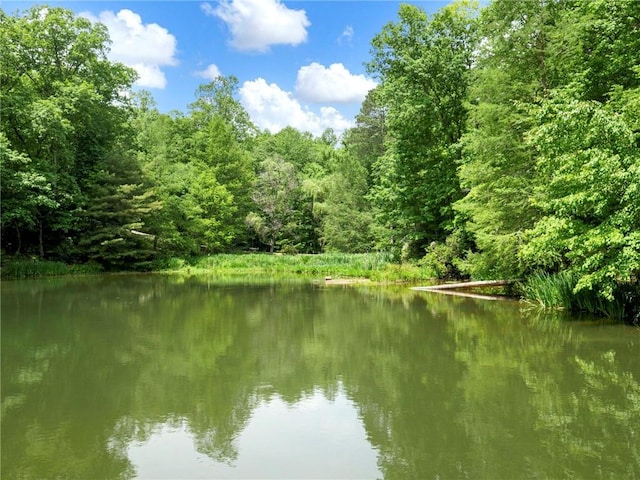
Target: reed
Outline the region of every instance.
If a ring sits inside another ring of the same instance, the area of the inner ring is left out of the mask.
[[[544,272],[535,273],[527,278],[522,288],[523,294],[526,300],[537,303],[544,308],[559,308],[577,312],[585,312],[620,320],[624,319],[626,314],[625,297],[617,291],[612,301],[605,299],[594,290],[582,290],[575,292],[578,279],[577,275],[571,272],[566,271],[552,274]]]
[[[567,272],[563,272],[556,274],[551,274],[544,272],[538,272],[529,276],[526,280],[522,288],[525,299],[529,301],[537,303],[544,308],[559,308],[570,309],[572,304],[573,290],[577,281],[571,273]]]
[[[37,259],[9,259],[4,261],[0,272],[0,276],[5,279],[13,279],[56,276],[75,274],[92,274],[101,272],[102,269],[96,264],[80,264],[68,265],[63,262]]]

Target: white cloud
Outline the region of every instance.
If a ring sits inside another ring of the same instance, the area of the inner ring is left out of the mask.
[[[231,45],[238,50],[264,52],[268,50],[270,46],[280,44],[297,45],[306,41],[307,37],[307,28],[311,25],[304,10],[291,10],[278,0],[219,0],[218,6],[214,7],[208,3],[203,3],[201,7],[205,14],[222,19],[228,26],[232,36]]]
[[[135,84],[144,87],[165,89],[166,84],[166,77],[160,67],[178,65],[175,58],[177,41],[175,37],[164,28],[155,23],[143,24],[141,16],[126,8],[116,13],[109,11],[103,11],[97,17],[89,13],[83,13],[79,15],[95,22],[101,22],[107,26],[112,43],[108,58],[113,61],[120,62],[135,69],[140,77]]]
[[[298,72],[295,88],[296,92],[303,100],[318,103],[355,103],[362,102],[369,91],[377,85],[375,81],[367,78],[363,75],[354,75],[341,63],[334,63],[327,68],[318,63],[314,62],[309,65],[301,67]]]
[[[345,118],[339,111],[332,107],[323,107],[316,113],[301,105],[297,99],[289,92],[284,91],[276,84],[268,84],[262,77],[252,81],[246,81],[239,91],[241,102],[250,115],[252,119],[260,128],[269,130],[274,134],[287,126],[291,126],[301,131],[308,131],[317,137],[327,128],[331,128],[339,135],[347,129],[352,127],[353,123]]]
[[[210,64],[206,69],[200,71],[196,71],[194,75],[213,81],[218,77],[222,75],[218,67],[214,64]]]
[[[349,26],[346,26],[341,35],[338,37],[337,42],[340,44],[344,43],[351,44],[354,34],[354,30],[352,26],[348,25]]]
[[[166,77],[158,65],[150,65],[142,63],[128,65],[135,69],[139,76],[136,84],[142,87],[164,89],[166,86]]]
[[[204,12],[206,15],[215,17],[216,15],[217,17],[216,9],[210,4],[206,2],[201,4],[201,8]]]

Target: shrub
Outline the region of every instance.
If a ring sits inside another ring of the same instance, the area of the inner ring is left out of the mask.
[[[461,272],[461,265],[471,244],[468,234],[462,230],[456,230],[442,243],[433,242],[427,249],[427,254],[417,263],[431,272],[435,278],[446,280],[468,278]]]

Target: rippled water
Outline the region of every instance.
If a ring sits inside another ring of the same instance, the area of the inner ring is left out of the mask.
[[[2,283],[2,404],[2,479],[83,478],[383,478],[387,479],[640,478],[640,329],[587,318],[564,318],[513,302],[492,302],[410,291],[407,287],[327,287],[320,283],[148,275],[118,275]]]

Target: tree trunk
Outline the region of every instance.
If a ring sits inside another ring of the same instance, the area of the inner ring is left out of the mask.
[[[39,254],[41,259],[44,259],[44,255],[43,236],[43,224],[42,219],[40,216],[38,220],[39,222]]]
[[[17,248],[15,254],[18,255],[22,254],[21,253],[21,234],[20,229],[17,225],[16,227],[15,226],[16,230]]]

